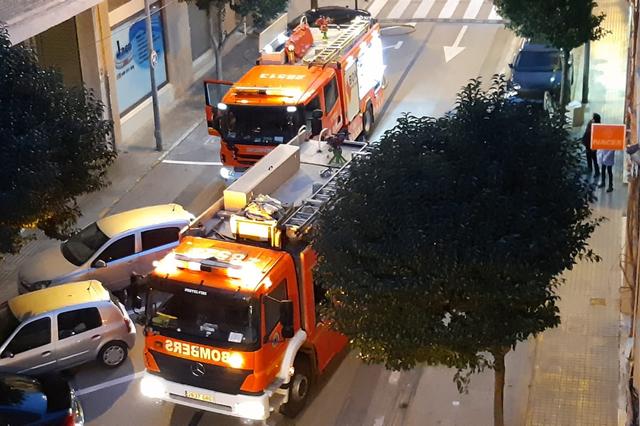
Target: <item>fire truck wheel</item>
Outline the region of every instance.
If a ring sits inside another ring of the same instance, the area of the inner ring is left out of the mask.
[[[364,114],[363,119],[363,135],[365,138],[369,138],[371,136],[374,123],[373,110],[371,105],[369,104]]]
[[[118,341],[112,341],[105,344],[101,349],[98,355],[98,361],[106,367],[110,368],[114,368],[119,366],[126,360],[128,351],[126,344]]]
[[[287,417],[292,418],[296,416],[304,407],[308,398],[311,382],[311,370],[308,359],[303,357],[298,357],[294,364],[294,375],[291,379],[289,389],[289,395],[288,402],[280,407],[281,413]]]

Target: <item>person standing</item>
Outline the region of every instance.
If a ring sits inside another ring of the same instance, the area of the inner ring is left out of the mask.
[[[597,152],[598,162],[601,167],[601,174],[602,178],[600,183],[599,188],[605,187],[606,180],[605,175],[605,171],[607,172],[609,179],[609,184],[608,188],[606,192],[613,192],[613,181],[612,168],[614,164],[615,151],[611,150],[598,150]]]
[[[600,171],[598,166],[597,155],[597,151],[591,149],[591,129],[593,123],[601,123],[601,118],[598,113],[594,113],[591,120],[588,123],[582,138],[582,143],[585,147],[588,172],[590,175],[594,171],[594,178],[597,179],[600,175]]]

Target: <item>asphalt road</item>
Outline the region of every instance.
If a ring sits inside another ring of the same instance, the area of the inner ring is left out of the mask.
[[[496,24],[436,22],[421,22],[414,25],[383,29],[383,40],[388,81],[386,107],[383,115],[376,118],[377,125],[374,140],[393,124],[402,113],[408,112],[415,115],[440,115],[454,107],[455,93],[470,79],[481,75],[486,82],[494,73],[504,72],[518,43],[512,34]],[[422,375],[421,369],[403,373],[391,373],[380,367],[363,365],[352,353],[347,353],[323,379],[315,391],[309,406],[294,423],[274,413],[267,424],[342,425],[362,425],[403,424],[408,405]],[[83,403],[88,425],[241,425],[243,421],[166,403],[157,403],[142,397],[139,391],[139,377],[144,368],[141,355],[143,343],[141,336],[127,363],[115,370],[106,370],[96,365],[86,365],[74,370],[73,382]],[[197,214],[222,195],[223,184],[219,177],[219,146],[208,135],[203,121],[115,206],[113,212],[159,203],[176,202]],[[446,62],[443,46],[453,46],[458,41],[457,55]],[[447,380],[450,387],[450,376],[442,375],[438,380]],[[436,390],[439,384],[434,381],[433,385]]]

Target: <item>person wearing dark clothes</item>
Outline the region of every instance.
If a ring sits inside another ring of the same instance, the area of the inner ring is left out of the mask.
[[[594,113],[591,120],[588,123],[584,134],[582,138],[582,143],[585,147],[588,172],[590,175],[594,170],[594,178],[598,178],[600,174],[599,168],[597,160],[597,151],[591,149],[591,128],[593,123],[600,123],[601,119],[600,114]]]

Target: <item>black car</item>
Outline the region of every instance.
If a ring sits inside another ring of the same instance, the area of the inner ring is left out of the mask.
[[[36,425],[41,426],[84,426],[84,418],[83,411],[79,402],[68,382],[58,375],[49,375],[36,378],[22,375],[0,374],[0,426]]]
[[[542,102],[544,98],[544,93],[548,92],[552,95],[557,97],[559,93],[562,79],[562,51],[543,44],[535,44],[527,41],[518,52],[512,64],[508,64],[512,70],[510,82],[510,86],[517,92],[517,96],[522,99],[529,102]],[[572,59],[568,63],[570,79],[568,83],[570,86],[573,82]]]
[[[355,18],[359,16],[367,18],[371,18],[370,14],[368,11],[361,9],[352,9],[347,7],[335,6],[326,6],[308,10],[292,20],[288,24],[288,29],[291,31],[299,24],[302,16],[306,16],[308,24],[311,26],[315,26],[315,21],[322,16],[330,18],[333,25],[345,25],[350,23]]]

